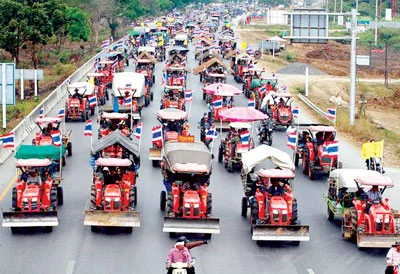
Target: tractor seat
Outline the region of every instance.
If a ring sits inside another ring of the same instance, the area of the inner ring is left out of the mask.
[[[167,131],[166,134],[165,139],[166,137],[166,141],[173,140],[177,140],[178,138],[178,132],[174,131]]]

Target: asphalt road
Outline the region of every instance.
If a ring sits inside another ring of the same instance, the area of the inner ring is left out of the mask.
[[[90,139],[83,136],[84,123],[68,123],[66,127],[72,129],[73,156],[69,158],[64,171],[64,204],[59,211],[59,226],[50,234],[39,232],[28,233],[21,235],[12,235],[10,229],[0,228],[0,273],[33,273],[52,274],[61,273],[165,273],[165,261],[168,251],[176,242],[162,231],[164,213],[159,210],[159,193],[163,188],[160,168],[153,168],[148,158],[148,150],[151,144],[151,127],[157,124],[156,116],[161,96],[160,78],[163,64],[158,62],[157,67],[154,101],[143,112],[143,132],[141,148],[141,165],[138,182],[138,210],[141,214],[141,227],[134,230],[132,234],[116,233],[91,233],[90,228],[83,225],[84,207],[90,193],[91,173],[89,162]],[[215,217],[220,218],[221,234],[213,236],[209,244],[193,249],[192,254],[197,258],[196,273],[226,274],[255,273],[364,273],[382,273],[385,267],[385,255],[387,250],[371,249],[359,252],[355,244],[341,239],[340,223],[330,223],[326,217],[326,208],[322,196],[327,190],[326,178],[310,181],[298,168],[295,183],[295,193],[299,206],[299,217],[303,223],[310,226],[311,241],[302,243],[297,247],[287,243],[271,243],[260,246],[251,240],[249,220],[240,217],[240,206],[242,191],[239,173],[229,173],[214,158],[210,189],[214,197],[213,212]],[[197,123],[207,107],[201,97],[201,87],[198,76],[188,75],[188,89],[194,88],[194,101],[190,109],[191,132],[199,138]],[[360,159],[358,150],[342,141],[341,150],[346,167],[358,166],[364,168]],[[0,168],[0,186],[2,191],[15,173],[13,158]],[[277,132],[274,137],[273,146],[291,153],[287,147],[284,132]],[[0,205],[5,210],[12,204],[9,192]],[[247,106],[247,99],[243,96],[238,96],[235,101],[236,106]],[[191,51],[188,67],[195,68],[197,64]],[[302,121],[307,121],[306,111],[302,112]],[[215,156],[220,139],[217,139],[214,149]],[[229,76],[228,83],[240,86],[233,82],[233,77]],[[98,126],[95,122],[94,134]],[[132,66],[126,70],[133,70]]]

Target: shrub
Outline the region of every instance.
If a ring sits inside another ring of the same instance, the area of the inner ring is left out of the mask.
[[[67,64],[69,63],[71,58],[71,54],[69,50],[65,50],[67,51],[62,51],[59,56],[59,61],[63,64]]]
[[[295,62],[296,60],[295,54],[292,52],[285,52],[283,55],[283,59],[289,62]]]
[[[64,76],[66,77],[70,75],[76,70],[76,66],[72,64],[57,64],[55,67],[55,74],[58,75]]]

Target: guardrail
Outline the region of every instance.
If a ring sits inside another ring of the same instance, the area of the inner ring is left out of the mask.
[[[297,93],[298,98],[301,100],[308,106],[321,116],[333,124],[335,123],[332,119],[328,118],[327,113],[322,110],[319,108],[306,97],[299,93],[298,95]]]
[[[25,140],[36,127],[35,121],[39,116],[39,111],[42,106],[44,106],[45,115],[49,113],[60,101],[67,98],[66,86],[67,80],[66,80],[54,90],[30,113],[11,131],[15,133],[14,134],[15,147],[18,148]],[[103,51],[94,56],[82,66],[78,69],[71,75],[66,79],[70,79],[71,83],[76,82],[82,79],[86,74],[92,70],[94,65],[94,61],[99,55],[103,53]],[[13,154],[14,150],[8,149],[4,149],[0,146],[0,166]]]

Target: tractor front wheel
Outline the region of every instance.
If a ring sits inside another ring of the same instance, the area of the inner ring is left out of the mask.
[[[70,142],[68,142],[67,147],[67,152],[68,154],[66,155],[71,156],[72,156],[72,143]]]
[[[334,219],[334,214],[329,207],[328,205],[327,207],[327,218],[329,221],[333,221]]]
[[[308,163],[307,159],[303,158],[305,157],[303,155],[302,162],[302,170],[303,174],[307,174],[308,167]]]
[[[212,213],[212,193],[208,193],[207,200],[207,215],[211,215]]]
[[[12,207],[15,208],[17,207],[17,192],[16,187],[13,187],[12,192]]]
[[[63,205],[63,188],[60,186],[58,186],[57,189],[57,201],[58,205]]]
[[[299,158],[299,154],[295,152],[295,157],[294,164],[296,168],[298,166]]]
[[[245,218],[247,217],[247,213],[248,205],[247,197],[242,197],[241,208],[241,216]]]
[[[223,157],[223,148],[221,145],[219,148],[218,158],[218,162],[221,163],[222,163]]]
[[[165,210],[166,206],[166,191],[161,191],[160,196],[160,208],[163,212]]]
[[[315,178],[315,172],[314,165],[311,163],[309,163],[308,168],[308,176],[310,180],[314,180]]]

